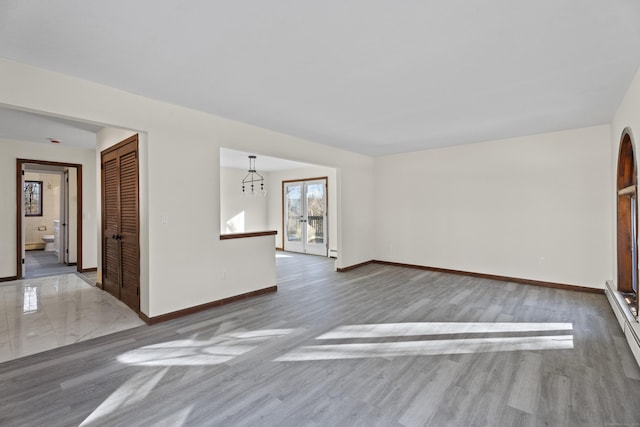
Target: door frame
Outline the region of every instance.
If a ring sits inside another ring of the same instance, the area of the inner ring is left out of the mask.
[[[281,244],[282,250],[285,250],[285,185],[289,183],[323,180],[325,181],[325,211],[327,220],[325,225],[326,233],[326,242],[327,256],[329,256],[329,189],[329,180],[327,175],[322,177],[306,178],[301,179],[283,180],[281,186],[281,197],[282,201],[281,208],[281,231],[282,229]]]
[[[77,219],[76,223],[77,231],[77,257],[76,270],[83,273],[82,262],[82,164],[30,159],[24,159],[18,158],[16,161],[16,277],[18,280],[22,278],[22,268],[23,262],[22,253],[23,249],[22,238],[22,224],[23,220],[22,215],[23,192],[22,183],[22,177],[23,167],[25,163],[50,166],[71,167],[76,168],[77,178]]]
[[[637,203],[637,176],[638,172],[633,137],[629,128],[625,128],[621,136],[618,154],[616,177],[616,224],[617,248],[616,252],[617,262],[617,287],[620,292],[635,293],[635,307],[637,312],[639,305],[638,290],[633,290],[634,282],[637,288],[638,267],[637,238],[638,222],[637,209],[633,209],[632,204]]]

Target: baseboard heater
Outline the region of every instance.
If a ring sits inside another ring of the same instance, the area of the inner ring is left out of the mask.
[[[605,294],[623,331],[623,332],[638,365],[640,366],[640,324],[631,312],[627,304],[620,293],[612,289],[612,281],[606,281]]]

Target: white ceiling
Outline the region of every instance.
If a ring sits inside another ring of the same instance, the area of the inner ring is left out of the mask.
[[[283,159],[260,155],[252,153],[222,148],[220,150],[220,165],[224,167],[241,169],[245,170],[249,170],[249,155],[256,155],[255,165],[257,172],[265,172],[282,170],[295,169],[312,166],[314,165],[299,162],[291,161]]]
[[[487,0],[480,2],[456,0],[329,0],[313,2],[289,0],[216,1],[212,0],[112,0],[108,1],[66,0],[51,2],[0,0],[0,53],[2,57],[90,80],[135,93],[370,155],[380,155],[609,123],[640,63],[640,0],[543,0],[531,1]]]
[[[51,144],[50,139],[59,140],[61,144],[79,148],[96,149],[96,134],[103,126],[50,116],[46,116],[7,108],[0,107],[0,138],[13,140],[37,142]]]

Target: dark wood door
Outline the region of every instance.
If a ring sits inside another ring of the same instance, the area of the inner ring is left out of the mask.
[[[139,218],[138,193],[139,189],[138,178],[138,141],[136,135],[102,152],[102,274],[103,289],[121,300],[138,313],[140,304],[139,291]]]

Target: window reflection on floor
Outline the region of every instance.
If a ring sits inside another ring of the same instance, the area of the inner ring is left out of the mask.
[[[39,309],[39,295],[38,288],[29,286],[25,286],[23,289],[23,314],[29,314],[37,312]]]

